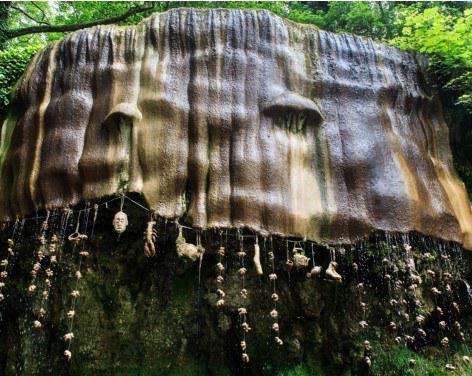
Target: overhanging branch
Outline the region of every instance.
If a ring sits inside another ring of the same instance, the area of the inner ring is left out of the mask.
[[[153,5],[152,3],[147,3],[141,6],[132,8],[123,14],[104,19],[77,23],[73,24],[53,25],[39,25],[5,31],[5,35],[7,40],[30,34],[54,32],[68,32],[99,25],[104,25],[111,24],[123,21],[132,16],[152,9]]]
[[[33,21],[39,24],[48,25],[49,25],[48,23],[43,21],[39,20],[36,19],[21,8],[13,5],[12,4],[11,9],[14,9],[21,13],[28,18]]]

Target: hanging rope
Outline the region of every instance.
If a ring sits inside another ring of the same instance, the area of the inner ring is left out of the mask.
[[[245,276],[247,272],[245,265],[245,259],[246,253],[244,250],[244,238],[240,236],[238,237],[239,244],[239,251],[237,254],[239,258],[240,263],[240,267],[238,271],[240,278],[241,284],[240,297],[242,301],[241,307],[238,308],[238,312],[240,320],[240,324],[242,331],[242,340],[240,345],[242,352],[242,359],[243,363],[249,363],[250,360],[247,351],[246,335],[251,329],[247,322],[247,313],[246,300],[248,297],[248,292],[245,286]],[[240,234],[238,228],[238,236]]]
[[[75,289],[70,293],[71,299],[71,308],[67,313],[67,317],[69,320],[68,332],[63,336],[63,340],[67,342],[67,348],[63,354],[65,359],[68,361],[72,358],[71,345],[72,341],[74,338],[73,328],[75,315],[76,315],[76,308],[77,300],[80,296],[79,284],[82,278],[81,268],[84,260],[89,254],[85,249],[87,237],[86,232],[87,234],[89,219],[89,214],[90,210],[88,207],[85,213],[86,217],[85,221],[84,232],[83,234],[79,233],[80,225],[80,213],[79,213],[75,232],[76,236],[69,237],[69,241],[73,242],[72,256],[78,247],[80,248],[79,255],[79,264],[77,269],[74,274],[75,280]]]
[[[7,254],[5,258],[0,261],[1,270],[0,275],[0,302],[2,302],[5,298],[3,291],[6,285],[6,281],[8,276],[8,266],[10,263],[11,258],[15,257],[15,252],[16,240],[15,236],[18,230],[18,227],[20,227],[19,233],[21,234],[24,224],[24,219],[19,226],[20,220],[17,218],[14,225],[13,230],[11,237],[7,242]]]
[[[225,303],[224,299],[226,295],[224,291],[224,275],[225,267],[224,263],[225,253],[225,248],[222,241],[222,232],[220,229],[220,237],[218,255],[218,263],[216,264],[216,268],[218,275],[216,281],[218,287],[216,292],[218,296],[217,304],[216,302],[217,307],[223,307]]]
[[[271,329],[274,335],[274,340],[277,345],[282,346],[283,342],[279,335],[280,329],[278,320],[279,318],[277,308],[277,303],[279,300],[279,296],[277,293],[276,284],[277,276],[275,266],[275,257],[272,236],[270,239],[270,250],[268,253],[268,255],[271,267],[271,274],[269,274],[269,281],[272,286],[272,292],[271,296],[272,304],[272,309],[269,315],[272,320],[272,324]]]

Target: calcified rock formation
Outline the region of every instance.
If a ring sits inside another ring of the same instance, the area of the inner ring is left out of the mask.
[[[414,56],[384,45],[347,35],[337,35],[288,22],[265,11],[179,9],[155,15],[133,28],[99,27],[74,33],[62,41],[49,46],[33,60],[19,85],[11,112],[2,129],[0,156],[0,210],[2,219],[32,213],[38,207],[61,207],[123,191],[140,191],[159,216],[173,218],[185,215],[196,228],[245,226],[260,231],[296,235],[329,242],[350,242],[376,229],[405,232],[411,230],[472,246],[472,217],[465,189],[453,170],[446,128],[439,103],[425,85],[421,69]]]

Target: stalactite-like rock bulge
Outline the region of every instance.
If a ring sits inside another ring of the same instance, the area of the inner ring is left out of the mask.
[[[373,41],[344,34],[339,35],[286,21],[266,11],[178,9],[155,15],[137,25],[128,27],[104,26],[76,32],[57,43],[51,44],[35,57],[19,83],[11,111],[2,128],[0,155],[0,212],[3,219],[34,213],[37,208],[63,207],[121,192],[141,192],[157,215],[168,218],[184,217],[194,227],[246,227],[257,231],[298,236],[330,243],[352,242],[376,230],[405,232],[412,231],[460,243],[472,249],[472,216],[465,188],[453,169],[447,129],[438,100],[429,89],[423,77],[424,65],[413,55]]]

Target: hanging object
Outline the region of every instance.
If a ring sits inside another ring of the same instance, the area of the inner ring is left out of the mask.
[[[127,214],[122,211],[118,211],[115,215],[112,223],[115,231],[118,235],[120,235],[125,232],[128,225],[128,219]]]
[[[38,318],[43,320],[46,315],[46,310],[44,306],[48,300],[50,291],[52,286],[52,278],[54,274],[53,267],[57,263],[57,259],[56,252],[59,238],[54,234],[45,248],[47,251],[46,255],[49,262],[44,272],[45,276],[44,277],[43,290],[41,296],[40,307],[38,311]],[[41,322],[37,319],[33,324],[34,328],[41,329]],[[37,287],[31,284],[30,289],[32,289],[31,293],[35,293]],[[39,253],[42,251],[38,251],[38,255]]]
[[[38,289],[36,281],[41,270],[43,266],[42,264],[43,260],[46,256],[48,249],[47,243],[45,234],[48,227],[49,213],[48,211],[46,218],[43,222],[38,237],[39,245],[34,256],[33,267],[30,273],[31,277],[30,283],[28,287],[28,293],[33,299]],[[48,291],[50,286],[46,286],[45,290],[43,290],[39,313],[39,318],[43,318],[45,311],[42,306],[43,305],[43,301],[48,299],[49,292]],[[33,328],[38,329],[42,328],[42,324],[40,320],[35,320],[33,323]],[[45,280],[50,280],[47,276]]]
[[[128,225],[128,218],[127,214],[123,212],[124,198],[122,195],[121,200],[120,209],[115,215],[113,219],[112,224],[116,233],[117,233],[119,237],[121,234],[125,232]]]
[[[325,277],[329,280],[330,280],[336,283],[342,283],[342,277],[336,270],[338,265],[336,261],[335,260],[335,252],[336,251],[332,250],[330,252],[331,256],[331,260],[325,273]]]
[[[272,295],[271,293],[272,309],[269,315],[272,320],[271,330],[274,336],[274,341],[278,346],[282,346],[283,342],[279,335],[280,329],[278,319],[277,303],[279,300],[279,295],[277,294],[276,287],[277,274],[275,272],[275,256],[273,251],[273,247],[272,238],[270,240],[270,251],[268,252],[268,256],[270,263],[271,268],[271,272],[268,277],[269,277],[269,281],[272,285]],[[264,240],[264,249],[266,244],[265,239]]]
[[[294,246],[293,251],[292,249],[293,257],[293,264],[297,270],[298,269],[299,269],[307,267],[309,263],[309,258],[305,256],[303,248]]]
[[[314,255],[315,257],[314,246],[312,242],[311,246],[312,262],[313,266],[309,272],[307,274],[307,278],[314,278],[320,275],[322,270],[321,266],[318,266],[316,265]]]
[[[80,218],[81,212],[79,212],[75,231],[71,234],[68,237],[69,242],[71,242],[74,246],[74,247],[78,245],[81,241],[84,241],[88,239],[88,236],[85,234],[81,234],[79,231],[80,222]]]
[[[216,292],[218,296],[217,304],[216,302],[217,307],[223,307],[225,303],[225,293],[223,287],[224,283],[224,279],[223,274],[225,270],[224,264],[225,250],[224,246],[222,244],[222,232],[220,232],[220,246],[217,252],[218,256],[218,262],[216,268],[218,275],[216,279],[217,284],[218,288]]]
[[[14,255],[14,247],[15,243],[12,239],[8,239],[7,243],[8,245],[6,259],[5,257],[2,261],[1,259],[0,265],[2,269],[0,273],[0,302],[4,300],[4,296],[2,292],[2,291],[6,284],[6,280],[8,276],[8,273],[7,268],[9,264],[9,258]],[[15,228],[14,233],[17,225],[17,221],[15,224]]]
[[[147,225],[146,230],[144,233],[144,253],[146,257],[151,257],[155,255],[156,251],[155,244],[157,237],[157,231],[154,227],[156,223],[157,222],[150,220],[152,221],[148,221]]]
[[[205,250],[201,244],[197,245],[191,244],[192,243],[187,243],[185,238],[183,237],[183,233],[182,226],[178,225],[178,236],[176,240],[176,250],[179,257],[183,257],[191,260],[192,261],[196,261],[203,254]]]
[[[240,267],[238,271],[240,278],[241,284],[240,297],[242,302],[241,304],[242,306],[238,308],[238,312],[241,324],[242,334],[241,348],[242,354],[242,363],[249,363],[249,357],[247,353],[247,349],[246,336],[251,329],[247,321],[247,315],[246,300],[248,297],[248,292],[245,286],[245,277],[247,270],[245,267],[245,259],[246,253],[244,249],[243,239],[238,230],[238,237],[240,249],[237,253],[240,263]]]
[[[325,274],[327,278],[337,283],[342,283],[342,278],[339,274],[336,269],[338,265],[337,262],[333,261],[332,260],[329,264]]]
[[[68,328],[68,332],[61,337],[67,344],[67,348],[63,353],[65,361],[70,361],[72,354],[70,350],[72,341],[74,338],[73,328],[74,320],[76,314],[75,309],[77,300],[80,296],[79,285],[82,278],[81,268],[85,259],[89,256],[89,252],[85,250],[86,241],[88,236],[79,232],[80,224],[80,216],[81,212],[79,212],[75,232],[69,236],[69,240],[73,243],[73,253],[80,246],[79,257],[79,264],[74,274],[75,284],[74,288],[69,295],[71,298],[71,306],[66,315],[69,321]],[[85,224],[85,234],[87,231],[89,212],[88,208],[86,211],[87,218]],[[94,217],[93,226],[95,223],[96,217]]]
[[[315,265],[307,274],[307,278],[314,278],[320,275],[322,270],[321,266],[319,266]]]
[[[263,275],[263,271],[260,258],[260,248],[258,242],[258,238],[256,234],[256,243],[254,246],[254,255],[253,260],[257,275]]]

